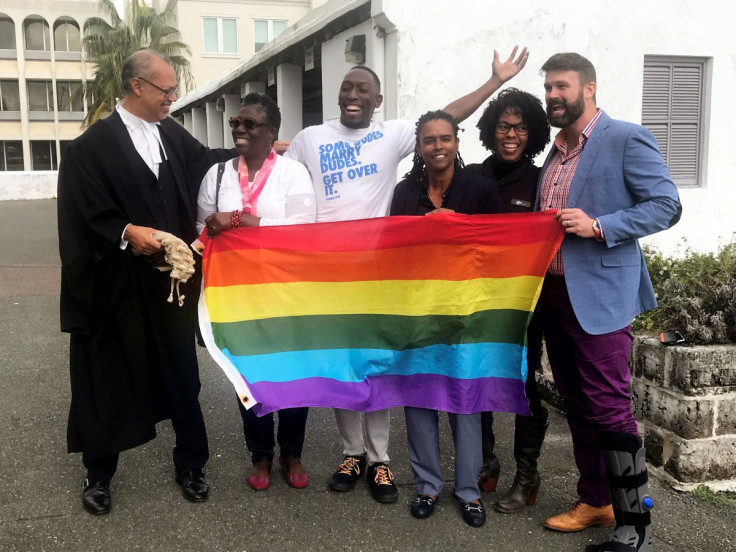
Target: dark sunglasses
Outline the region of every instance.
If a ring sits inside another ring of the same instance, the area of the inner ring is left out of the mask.
[[[228,121],[231,128],[234,129],[238,128],[242,125],[247,130],[251,130],[255,128],[274,128],[267,123],[260,123],[251,118],[230,117]]]

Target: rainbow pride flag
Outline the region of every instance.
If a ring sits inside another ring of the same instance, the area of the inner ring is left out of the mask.
[[[415,406],[464,414],[492,410],[529,414],[524,389],[526,375],[526,328],[540,292],[545,271],[565,233],[550,212],[475,216],[448,214],[420,217],[398,217],[292,226],[234,229],[208,241],[203,257],[204,289],[199,306],[200,324],[209,352],[231,380],[243,404],[261,415],[284,408],[310,406],[369,411],[399,406]]]

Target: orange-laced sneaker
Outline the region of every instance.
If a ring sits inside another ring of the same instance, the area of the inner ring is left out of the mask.
[[[577,532],[593,526],[604,527],[610,527],[615,524],[615,520],[612,507],[610,504],[606,506],[598,507],[591,506],[580,501],[578,501],[572,509],[561,514],[547,518],[544,522],[545,527],[556,531],[565,532]]]
[[[329,483],[329,487],[334,491],[343,492],[352,491],[357,480],[363,473],[366,463],[366,456],[346,456],[341,464],[338,466]]]
[[[371,490],[372,497],[377,501],[383,503],[392,503],[397,501],[398,497],[398,490],[393,481],[394,476],[388,465],[381,463],[372,464],[368,469],[368,480]]]

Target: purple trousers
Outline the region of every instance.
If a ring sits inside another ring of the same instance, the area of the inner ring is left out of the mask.
[[[629,326],[607,334],[593,335],[586,333],[579,324],[569,299],[564,277],[547,275],[539,302],[543,319],[545,343],[556,387],[565,402],[568,422],[571,432],[575,459],[580,475],[577,487],[579,499],[586,504],[598,507],[610,504],[611,500],[605,472],[604,457],[599,443],[598,431],[610,431],[638,434],[635,417],[632,413],[630,391],[631,374],[628,362],[633,339]]]

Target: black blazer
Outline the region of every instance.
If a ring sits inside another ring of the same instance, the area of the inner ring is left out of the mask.
[[[447,200],[445,207],[458,213],[467,214],[491,214],[503,212],[503,203],[493,179],[485,177],[465,171],[456,169],[450,187],[451,192]],[[423,188],[425,183],[404,179],[395,188],[390,210],[390,215],[417,215],[421,212],[419,205]]]

